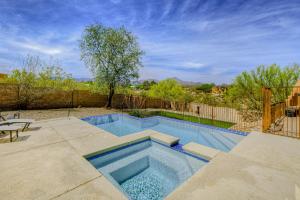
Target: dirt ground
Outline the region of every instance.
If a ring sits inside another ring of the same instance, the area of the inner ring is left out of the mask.
[[[89,116],[100,115],[104,114],[115,113],[119,111],[114,109],[98,108],[73,108],[67,109],[69,108],[64,108],[62,109],[58,109],[38,110],[29,110],[13,111],[9,111],[1,112],[1,113],[4,117],[8,117],[14,115],[14,113],[16,113],[20,112],[20,118],[28,118],[37,120],[41,120],[55,118],[73,116],[79,118],[81,118]]]

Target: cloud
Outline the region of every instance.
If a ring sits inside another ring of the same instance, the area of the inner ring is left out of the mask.
[[[54,48],[46,46],[45,46],[38,44],[26,42],[13,42],[12,44],[16,46],[16,47],[23,48],[27,50],[34,51],[41,53],[46,54],[50,56],[54,56],[58,54],[62,53],[63,50],[59,48]]]
[[[168,77],[177,77],[182,79],[199,81],[212,80],[219,82],[230,82],[232,78],[242,71],[251,69],[260,64],[268,64],[277,63],[283,65],[300,62],[300,1],[292,0],[286,2],[278,1],[224,1],[220,0],[212,1],[190,0],[185,1],[177,0],[150,0],[146,1],[134,0],[123,1],[119,0],[106,0],[100,1],[88,0],[84,2],[72,0],[60,1],[37,1],[25,0],[23,1],[0,1],[0,66],[16,66],[16,60],[28,53],[37,54],[45,58],[52,56],[61,60],[64,69],[76,76],[91,76],[80,59],[80,51],[78,42],[85,26],[98,22],[107,26],[118,27],[123,25],[137,36],[141,47],[146,53],[143,59],[144,65],[142,72],[143,78]]]
[[[115,4],[119,4],[122,0],[110,0],[111,2]]]
[[[167,15],[168,17],[168,15],[171,11],[173,7],[174,1],[175,0],[166,0],[162,15],[161,14],[161,19],[164,19]]]
[[[197,69],[202,68],[206,65],[205,64],[197,62],[187,62],[182,64],[185,68],[192,69]]]

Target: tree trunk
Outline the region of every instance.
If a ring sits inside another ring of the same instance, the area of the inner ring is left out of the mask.
[[[108,94],[108,99],[107,103],[106,108],[111,108],[112,106],[112,100],[114,93],[114,88],[112,87],[110,87],[109,96]]]

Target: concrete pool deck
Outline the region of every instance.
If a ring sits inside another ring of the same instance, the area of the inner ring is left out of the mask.
[[[122,137],[118,137],[74,117],[39,121],[33,124],[33,129],[20,133],[20,141],[11,143],[0,144],[0,199],[47,199],[126,199],[126,197],[92,166],[83,156],[92,154],[114,146],[119,146],[137,140],[149,137],[156,133],[151,131],[133,134]],[[167,199],[252,199],[273,199],[295,200],[300,198],[300,140],[259,133],[252,133],[244,139],[229,153],[218,153],[206,166],[201,169],[169,195]]]

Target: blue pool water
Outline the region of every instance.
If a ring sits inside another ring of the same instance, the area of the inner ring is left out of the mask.
[[[224,129],[188,122],[180,120],[172,119],[158,116],[146,118],[138,118],[130,116],[126,114],[109,114],[111,115],[94,116],[88,117],[83,119],[91,124],[103,129],[114,134],[118,136],[122,136],[142,131],[147,129],[151,129],[157,131],[174,136],[180,138],[180,144],[186,144],[190,142],[194,142],[227,152],[231,150],[235,145],[245,137],[245,133]]]
[[[108,179],[131,200],[157,200],[162,199],[207,163],[207,161],[201,159],[182,152],[177,151],[153,141],[149,140],[145,140],[134,144],[88,158],[88,161]]]

